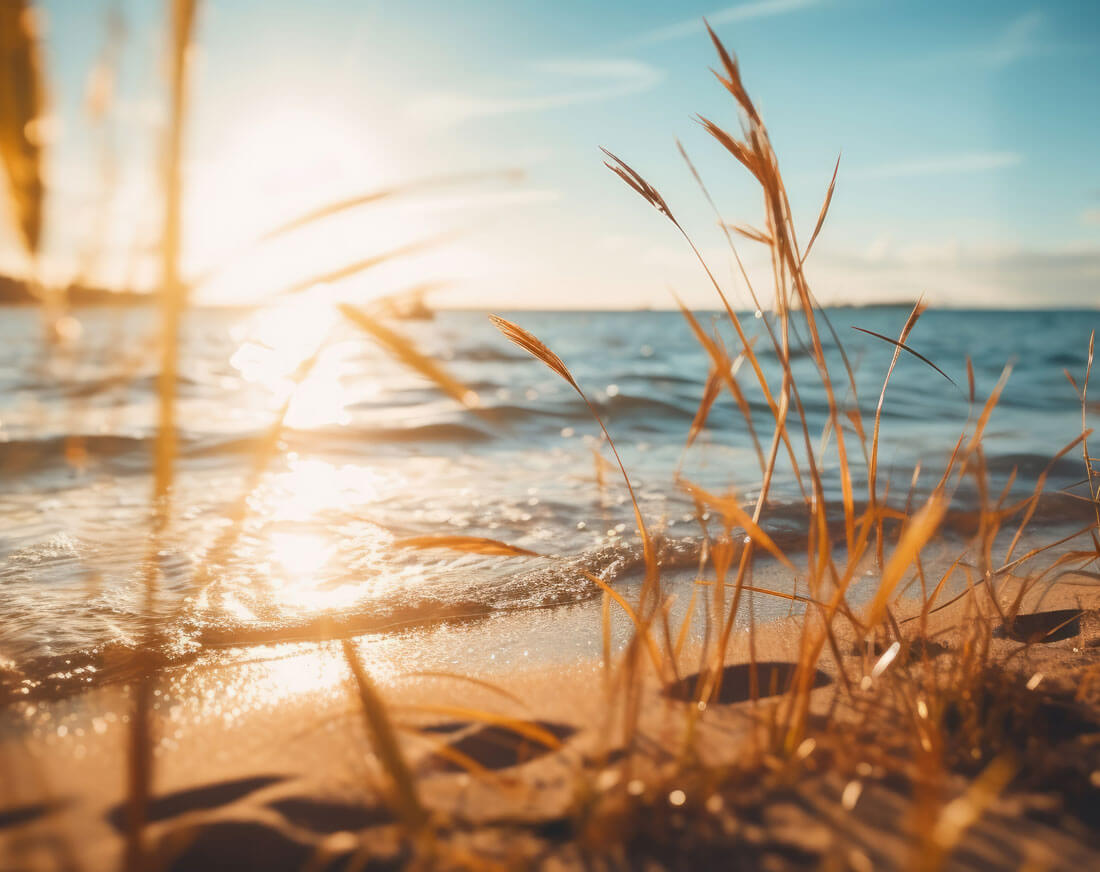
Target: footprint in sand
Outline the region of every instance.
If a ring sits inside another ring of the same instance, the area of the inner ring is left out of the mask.
[[[1002,638],[1006,637],[1019,642],[1030,643],[1049,643],[1077,637],[1081,630],[1081,620],[1084,612],[1077,609],[1060,609],[1026,614],[1019,614],[998,628],[996,635]]]
[[[64,806],[65,802],[40,802],[0,810],[0,830],[23,825],[48,815]]]
[[[797,671],[797,664],[779,661],[765,661],[755,663],[755,697],[760,699],[782,694],[789,689]],[[723,669],[719,692],[713,701],[722,704],[731,704],[745,702],[753,698],[753,664],[744,663],[727,666]],[[672,699],[689,702],[694,700],[700,680],[700,672],[667,685],[663,693]],[[820,670],[815,670],[812,687],[817,688],[831,684],[833,680],[831,676]]]
[[[320,834],[328,834],[346,831],[352,832],[394,822],[394,816],[385,806],[372,806],[334,800],[316,800],[306,797],[292,796],[270,802],[267,806],[276,811],[294,826]]]
[[[444,732],[449,733],[470,730],[430,755],[425,766],[433,771],[454,772],[468,771],[463,764],[467,759],[483,768],[496,771],[524,764],[558,750],[548,743],[504,726],[490,725],[474,728],[474,724],[447,723],[423,729],[429,732]],[[571,725],[538,720],[530,722],[529,726],[547,733],[560,743],[577,732]]]
[[[151,823],[161,821],[188,812],[215,808],[232,803],[241,798],[264,788],[285,780],[287,776],[275,775],[264,775],[219,782],[165,794],[152,800],[146,809],[146,820]],[[111,807],[106,816],[111,825],[119,832],[125,831],[127,824],[127,807],[124,802]]]

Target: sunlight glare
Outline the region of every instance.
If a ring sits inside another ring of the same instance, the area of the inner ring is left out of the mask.
[[[337,314],[333,306],[303,298],[295,302],[263,309],[233,336],[241,343],[229,361],[246,381],[261,385],[270,393],[270,409],[277,409],[290,400],[285,424],[298,429],[310,429],[332,424],[348,424],[347,399],[341,380],[347,366],[339,348],[322,348],[336,322]],[[301,370],[314,354],[318,357],[302,380]]]
[[[335,580],[326,578],[324,572],[333,557],[334,546],[325,535],[309,532],[273,532],[269,539],[270,551],[273,562],[271,583],[277,602],[284,607],[300,613],[342,609],[350,606],[363,597],[360,585],[351,580]]]
[[[316,458],[304,458],[293,456],[288,459],[288,471],[273,476],[270,514],[271,520],[289,522],[308,522],[316,519],[329,510],[346,510],[349,505],[373,503],[381,498],[383,477],[372,468],[348,465],[338,466]]]

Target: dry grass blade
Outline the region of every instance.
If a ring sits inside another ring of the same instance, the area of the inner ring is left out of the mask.
[[[404,548],[427,549],[440,548],[489,556],[518,556],[543,557],[539,553],[490,538],[449,535],[426,535],[399,539],[393,542],[394,547]]]
[[[883,381],[874,417],[868,475],[868,485],[870,509],[866,516],[868,523],[872,523],[878,501],[877,489],[878,453],[881,419],[887,390],[890,380],[900,358],[900,352],[906,339],[922,313],[924,307],[922,299],[918,299],[904,324],[897,342],[890,341],[895,345],[895,350]],[[879,565],[883,563],[883,536],[881,518],[876,521],[876,547]]]
[[[1017,773],[1017,764],[1010,756],[1002,755],[992,761],[986,769],[974,780],[963,794],[945,805],[935,821],[930,834],[931,856],[923,858],[922,868],[940,868],[951,852],[959,843],[968,829],[973,826],[992,804]]]
[[[217,569],[232,554],[238,540],[244,531],[244,523],[255,504],[255,495],[263,480],[267,470],[279,451],[280,442],[294,393],[284,403],[252,454],[252,467],[237,498],[224,514],[229,523],[200,557],[190,582],[191,589],[198,595],[217,578]],[[326,343],[321,343],[313,354],[306,358],[297,368],[293,376],[297,390],[313,369]]]
[[[615,155],[606,149],[601,147],[601,151],[610,158],[610,162],[605,161],[605,166],[614,172],[653,206],[671,220],[676,222],[667,204],[658,191],[646,182],[644,178],[631,167]]]
[[[800,602],[826,609],[827,604],[812,597],[796,593],[785,592],[746,584],[739,586],[744,591],[796,602]],[[695,579],[694,586],[711,587],[717,586],[725,588],[733,588],[738,586],[733,582],[717,582],[709,580]]]
[[[734,369],[723,346],[706,334],[691,311],[677,297],[677,302],[683,315],[700,345],[705,349],[713,362],[714,372],[719,375],[732,394],[745,421],[762,471],[765,467],[765,461],[753,421],[751,409],[734,375]],[[750,340],[746,339],[746,344],[738,359],[748,359],[759,377],[764,394],[770,408],[777,410],[753,350],[755,343],[755,337]],[[784,433],[784,441],[793,460],[793,450]],[[690,439],[685,449],[691,444]]]
[[[498,316],[490,313],[490,322],[510,340],[540,360],[563,378],[577,393],[585,403],[598,424],[614,455],[629,494],[639,534],[642,540],[644,558],[647,569],[647,589],[650,577],[656,575],[656,563],[653,551],[653,545],[643,518],[632,483],[615,445],[600,415],[560,358],[535,336],[520,326]]]
[[[153,497],[153,531],[144,579],[144,615],[155,616],[159,582],[160,563],[155,556],[170,519],[177,444],[177,392],[180,327],[187,299],[179,272],[182,217],[182,178],[184,127],[187,114],[187,69],[197,0],[173,0],[170,8],[171,38],[169,120],[166,131],[163,171],[163,233],[161,247],[161,351],[157,387],[158,428],[154,445]],[[152,714],[154,668],[140,660],[157,646],[158,627],[152,619],[145,634],[138,664],[142,670],[131,715],[128,769],[128,821],[124,852],[125,869],[138,872],[148,867],[144,841],[148,805],[152,792],[154,764]]]
[[[705,26],[723,65],[726,74],[726,78],[715,71],[716,76],[733,96],[755,125],[761,125],[762,121],[742,82],[739,69],[734,56],[730,54],[711,28],[708,22],[704,19]]]
[[[499,171],[448,174],[413,180],[407,183],[356,194],[310,210],[270,229],[233,251],[226,257],[191,280],[192,286],[198,286],[208,281],[236,260],[254,248],[328,218],[358,208],[389,199],[449,185],[494,178],[503,178],[510,181],[523,178],[522,170],[503,170]]]
[[[696,120],[720,143],[763,184],[763,173],[760,162],[755,154],[749,146],[736,139],[716,124],[705,117],[699,116]]]
[[[750,538],[770,553],[785,566],[793,571],[797,571],[795,566],[770,537],[738,503],[735,498],[717,496],[689,482],[683,482],[685,489],[697,500],[722,514],[727,527],[740,526]]]
[[[429,379],[450,396],[468,408],[475,408],[480,404],[477,394],[452,376],[439,364],[419,351],[408,339],[350,304],[340,304],[339,309],[346,318],[373,337],[380,345],[398,361]]]
[[[414,180],[405,184],[358,194],[308,211],[265,232],[256,239],[257,243],[266,242],[342,212],[390,198],[449,185],[494,178],[504,178],[508,180],[522,179],[524,173],[520,170],[502,170],[498,171],[447,174]]]
[[[1011,374],[1013,367],[1011,362],[1004,367],[1001,375],[987,399],[980,414],[964,454],[963,471],[965,471],[968,459],[977,451],[981,443],[985,429]],[[950,471],[949,467],[944,476]]]
[[[421,802],[415,781],[399,744],[385,705],[374,686],[350,640],[344,640],[342,644],[343,652],[355,681],[367,731],[377,756],[391,782],[394,809],[410,832],[417,832],[427,820],[427,813]]]
[[[772,238],[762,231],[748,225],[742,225],[726,223],[723,226],[750,240],[769,246],[773,244]]]
[[[800,264],[804,264],[822,228],[829,209],[835,188],[836,180],[839,168],[840,156],[838,156],[832,177],[815,227],[800,260]]]
[[[586,570],[582,570],[582,574],[619,605],[632,623],[638,636],[644,640],[655,668],[659,673],[662,669],[663,661],[648,626],[639,618],[636,612],[619,592],[598,576]]]
[[[574,378],[562,360],[540,340],[528,331],[516,324],[493,314],[489,314],[490,321],[505,337],[541,361],[565,380],[576,390],[581,390]]]
[[[410,678],[437,678],[469,684],[484,689],[509,701],[524,709],[530,709],[525,701],[511,692],[490,681],[458,673],[438,670],[419,670],[403,673],[401,677]]]
[[[946,512],[947,502],[942,494],[936,492],[917,513],[905,529],[890,559],[884,567],[877,590],[868,611],[864,625],[869,628],[877,626],[886,613],[889,600],[902,577],[915,560],[920,551],[936,532]]]
[[[563,743],[554,733],[534,722],[472,708],[442,704],[414,703],[400,706],[404,710],[414,711],[479,722],[503,728],[552,750],[560,749]]]
[[[43,130],[44,100],[42,77],[33,10],[25,0],[5,0],[0,5],[0,158],[6,170],[12,212],[27,252],[33,257],[37,254],[41,232],[44,192],[39,131]]]
[[[289,295],[302,292],[316,285],[337,282],[374,268],[395,259],[419,252],[433,247],[445,240],[447,236],[437,236],[415,242],[350,263],[338,268],[296,282],[278,292],[281,295]]]
[[[1082,419],[1082,433],[1085,434],[1087,427],[1087,393],[1095,351],[1095,339],[1096,335],[1095,330],[1090,333],[1087,361],[1085,372],[1080,391]],[[1090,495],[1096,512],[1097,527],[1100,528],[1100,486],[1094,486],[1092,458],[1089,452],[1087,438],[1082,438],[1082,444],[1083,456]],[[1100,546],[1098,546],[1098,556],[1100,556]]]
[[[1063,373],[1077,395],[1079,403],[1081,400],[1081,391],[1076,381],[1068,369],[1063,368]]]
[[[711,409],[720,391],[723,381],[722,375],[713,367],[708,376],[700,403],[695,416],[691,424],[685,446],[685,450],[691,446],[705,425]]]
[[[929,359],[901,341],[895,340],[882,334],[861,327],[853,326],[852,329],[859,331],[896,346],[898,348],[905,351],[914,356],[932,368],[957,388],[959,387],[947,374]]]
[[[1063,448],[1050,460],[1037,479],[1032,495],[1028,502],[1027,509],[1005,554],[1004,562],[1010,562],[1013,554],[1034,514],[1038,507],[1040,497],[1044,489],[1047,479],[1057,462],[1080,443],[1086,442],[1092,430],[1086,430]]]

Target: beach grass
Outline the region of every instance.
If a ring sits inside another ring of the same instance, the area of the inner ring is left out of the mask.
[[[739,411],[761,470],[756,496],[747,502],[736,481],[720,494],[678,475],[674,484],[694,501],[703,545],[691,605],[678,627],[670,619],[673,592],[664,585],[659,523],[645,516],[612,434],[565,360],[522,325],[491,315],[502,335],[545,364],[582,398],[606,439],[632,507],[645,578],[633,603],[593,570],[582,573],[602,597],[602,676],[598,722],[575,726],[599,734],[591,753],[567,759],[567,806],[526,818],[445,807],[409,756],[399,712],[373,680],[351,641],[342,642],[350,696],[402,843],[394,862],[413,868],[523,868],[552,860],[565,868],[831,867],[936,869],[951,865],[961,845],[1008,791],[1057,795],[1074,820],[1090,820],[1083,805],[1095,798],[1095,752],[1067,761],[1064,748],[1100,724],[1097,698],[1067,685],[1081,675],[1052,660],[1063,681],[1028,672],[1028,654],[1079,625],[1087,609],[1035,612],[1036,592],[1065,575],[1094,582],[1100,553],[1100,479],[1089,451],[1088,392],[1094,346],[1083,374],[1066,373],[1082,409],[1081,433],[1066,446],[1052,446],[1051,463],[1079,449],[1095,521],[1070,537],[1017,553],[1044,493],[1046,471],[1023,500],[992,492],[982,441],[1011,372],[1010,365],[986,397],[978,397],[968,364],[970,417],[932,488],[915,486],[901,502],[880,483],[881,419],[895,365],[904,353],[922,361],[936,390],[960,389],[908,339],[924,308],[917,303],[895,337],[864,330],[894,348],[871,421],[863,420],[851,362],[811,287],[806,264],[825,225],[839,175],[839,160],[812,230],[802,245],[776,152],[734,57],[711,30],[718,78],[744,119],[739,136],[702,117],[698,121],[759,186],[765,220],[760,228],[725,221],[683,147],[680,151],[715,213],[765,331],[752,336],[714,271],[657,187],[617,154],[607,151],[607,167],[668,221],[693,253],[722,307],[733,353],[680,306],[710,365],[700,403],[685,440],[689,451],[716,403],[727,397]],[[182,152],[187,113],[187,60],[198,2],[172,0],[170,90],[164,183],[159,400],[149,557],[145,575],[148,616],[156,613],[159,543],[173,510],[179,334],[189,286],[179,269]],[[30,255],[36,251],[41,209],[36,150],[24,132],[41,110],[32,34],[4,26],[3,62],[20,75],[5,79],[0,135],[11,201]],[[129,731],[124,868],[139,872],[187,850],[174,840],[171,857],[149,840],[150,804],[156,794],[156,664],[138,660]],[[478,725],[518,763],[562,752],[565,733],[536,718],[440,704],[419,711]],[[478,396],[378,316],[347,304],[342,315],[391,356],[476,415]],[[202,588],[237,542],[252,493],[278,449],[285,407],[254,454],[254,468],[224,530],[195,570],[193,586]],[[973,537],[938,577],[921,561],[964,486],[979,494]],[[795,555],[768,531],[769,498],[785,459],[806,505],[806,541]],[[439,533],[397,540],[394,548],[439,549],[518,560],[555,559],[504,541]],[[806,610],[780,628],[794,652],[778,660],[775,627],[737,628],[753,596],[797,600]],[[272,240],[340,211],[392,195],[387,188],[319,208],[264,235]],[[488,752],[437,745],[455,769],[494,785]],[[754,567],[767,559],[804,581],[806,594],[774,591],[754,581]],[[768,249],[770,288],[751,281],[739,252],[740,241]],[[411,252],[402,249],[356,262],[305,284],[339,279]],[[611,610],[622,610],[633,632],[623,652],[611,650]],[[817,433],[802,398],[811,389],[826,396],[827,425]],[[869,565],[879,579],[871,597],[856,601],[851,588]],[[365,827],[347,863],[365,862],[375,845]],[[1026,845],[1040,831],[1030,824],[1015,834],[1005,826],[992,832]],[[688,644],[699,600],[706,624],[701,645]],[[813,379],[796,378],[794,359],[804,352],[813,363]],[[888,799],[899,807],[879,819],[867,807]],[[762,347],[778,361],[778,378],[767,376]],[[754,416],[747,394],[761,396],[768,415]],[[151,622],[141,650],[156,648],[157,626]],[[731,706],[739,713],[736,730],[722,733]],[[841,371],[830,368],[829,343],[841,354]],[[2,15],[25,14],[24,4],[7,4]],[[521,780],[520,789],[534,797],[539,782]],[[947,596],[957,577],[966,580],[961,594]],[[298,368],[302,383],[317,355]],[[837,486],[827,484],[826,469],[837,469]]]
[[[689,310],[682,311],[713,365],[688,440],[689,447],[723,388],[740,408],[761,460],[762,486],[750,510],[733,491],[720,495],[680,480],[698,506],[721,517],[721,534],[707,533],[714,600],[706,618],[716,624],[689,680],[680,677],[680,653],[693,608],[675,634],[669,624],[659,561],[625,468],[618,464],[634,509],[647,570],[639,602],[621,603],[636,631],[607,688],[607,710],[621,712],[625,774],[610,780],[626,783],[641,751],[635,743],[646,671],[637,651],[648,650],[656,682],[690,703],[682,715],[684,747],[625,811],[620,796],[578,799],[576,833],[586,835],[589,858],[630,865],[641,859],[688,869],[694,861],[731,861],[738,849],[721,822],[730,795],[752,782],[755,802],[768,782],[796,783],[829,759],[837,774],[844,772],[853,733],[876,748],[881,767],[912,782],[910,857],[894,859],[919,868],[940,868],[1000,793],[1034,760],[1022,760],[1050,737],[1022,726],[1010,738],[1000,728],[999,717],[1026,724],[1042,675],[1024,681],[990,653],[996,628],[1013,627],[1025,598],[1052,570],[1069,565],[1079,572],[1100,556],[1095,527],[1077,532],[1092,541],[1041,570],[1030,570],[1047,549],[1035,547],[1020,560],[1011,559],[1045,488],[1044,472],[1030,497],[1010,505],[990,493],[981,440],[1012,369],[1008,365],[989,396],[978,402],[969,361],[971,416],[934,488],[899,511],[879,489],[881,418],[891,375],[902,353],[914,356],[958,389],[942,369],[906,342],[925,306],[918,301],[896,339],[863,329],[894,348],[867,436],[848,359],[843,355],[849,397],[840,401],[821,336],[825,330],[843,347],[810,289],[805,264],[824,224],[838,178],[835,170],[809,241],[801,248],[777,156],[733,57],[710,31],[721,66],[716,76],[741,109],[744,123],[741,139],[703,118],[702,125],[756,180],[763,196],[765,228],[719,223],[770,253],[773,283],[769,299],[763,301],[741,268],[756,307],[775,313],[764,325],[781,370],[779,386],[768,382],[753,343],[713,272],[656,187],[609,150],[607,166],[682,234],[717,293],[772,416],[766,425],[754,421],[724,347],[706,334]],[[806,578],[808,607],[798,629],[798,655],[790,664],[758,663],[751,626],[746,668],[729,668],[735,622],[747,593],[784,596],[751,585],[753,562],[761,552]],[[737,681],[744,685],[733,697],[751,705],[760,730],[733,766],[707,767],[696,724],[723,695],[723,684]],[[796,567],[764,529],[769,492],[781,450],[790,457],[809,509],[805,567]],[[957,490],[969,481],[982,497],[974,540],[940,578],[926,577],[920,553],[936,536]],[[792,367],[792,330],[799,315],[830,413],[825,433],[813,434]],[[492,316],[500,332],[557,373],[587,402],[617,459],[614,441],[563,360],[524,327]],[[848,603],[849,588],[865,559],[873,560],[880,580],[869,603],[860,608]],[[475,544],[460,537],[424,537],[412,544],[506,555],[519,553],[506,543]],[[1081,388],[1082,434],[1054,454],[1051,463],[1081,444],[1091,498],[1095,504],[1085,408],[1089,364]],[[828,716],[815,718],[812,696],[828,672],[842,688]],[[962,601],[971,625],[930,631],[930,616]],[[943,787],[967,756],[983,763],[959,795]],[[921,590],[914,613],[899,621],[898,591],[915,577]],[[856,498],[851,451],[861,451],[867,468],[867,498]],[[841,519],[827,514],[837,502],[825,486],[822,469],[839,468]],[[859,800],[863,782],[852,776],[841,793],[839,809],[850,812]],[[951,600],[941,597],[951,575],[962,570],[969,581],[965,592]],[[1070,609],[1062,622],[1040,629],[1028,645],[1053,636],[1080,615]],[[996,556],[997,536],[1012,521],[1017,527],[1002,558]],[[862,677],[848,675],[852,645],[866,662]],[[997,592],[1012,573],[1014,594],[1006,608]],[[962,645],[940,661],[945,633]],[[764,428],[773,433],[765,452],[755,434]],[[726,233],[732,256],[742,264],[732,234]],[[840,543],[829,532],[839,525],[844,532]],[[798,442],[806,459],[795,461]],[[858,851],[844,861],[858,865]]]

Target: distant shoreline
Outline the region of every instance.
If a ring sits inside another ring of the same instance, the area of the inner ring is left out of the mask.
[[[67,304],[76,307],[138,307],[156,305],[157,293],[149,291],[119,290],[75,284],[65,290]],[[482,314],[488,311],[544,313],[626,314],[631,313],[677,314],[680,310],[672,305],[664,307],[608,308],[575,308],[519,307],[513,305],[453,305],[439,304],[432,307],[435,312],[470,312]],[[952,306],[932,303],[928,310],[967,312],[1058,312],[1062,311],[1094,313],[1100,311],[1100,306],[1068,305],[985,306],[975,305]],[[0,306],[33,306],[42,301],[31,291],[28,282],[13,277],[0,275]],[[823,308],[827,311],[853,311],[891,309],[910,311],[916,300],[826,304]],[[191,304],[191,308],[236,310],[258,308],[266,303],[262,300],[219,303],[200,300]],[[695,312],[724,312],[714,307],[688,307]],[[737,314],[752,318],[754,313],[752,309],[738,309]]]

